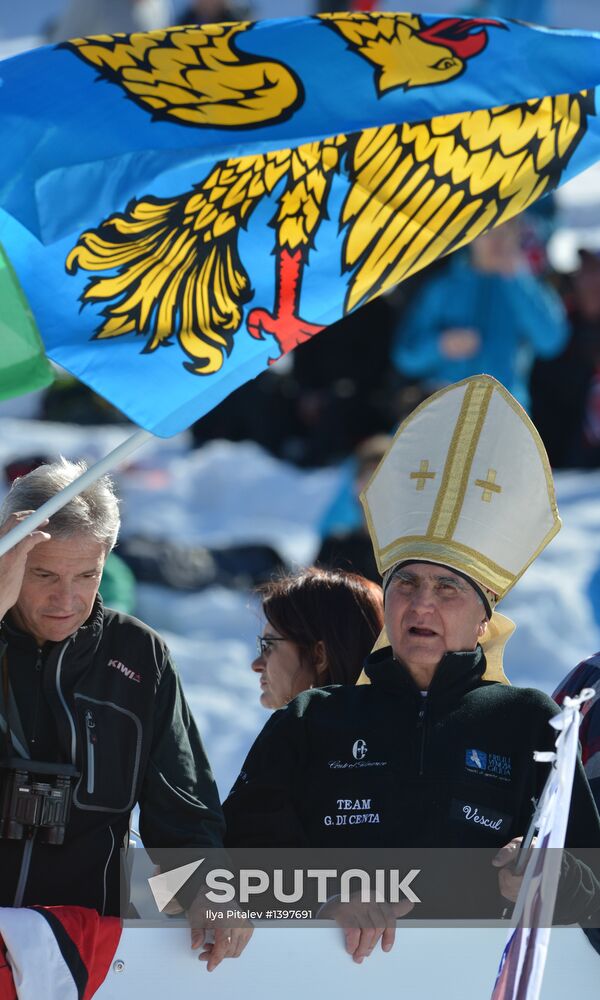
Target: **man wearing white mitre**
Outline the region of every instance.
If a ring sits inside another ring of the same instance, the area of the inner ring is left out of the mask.
[[[560,528],[551,472],[543,444],[526,413],[498,381],[482,374],[445,388],[424,402],[405,420],[361,497],[384,586],[386,627],[356,687],[309,689],[271,717],[253,746],[224,806],[229,846],[441,848],[491,848],[486,865],[454,899],[463,916],[469,909],[467,895],[481,889],[489,904],[486,916],[501,916],[509,900],[515,901],[521,879],[512,868],[548,774],[548,765],[534,761],[534,751],[552,750],[556,734],[548,723],[558,709],[540,690],[511,687],[502,668],[502,650],[515,625],[494,609]],[[562,897],[575,904],[575,919],[585,926],[599,925],[600,887],[589,868],[568,854],[563,860]],[[600,847],[600,820],[580,763],[574,781],[566,845],[575,849]],[[374,927],[347,932],[347,949],[361,962],[381,936],[384,951],[392,947],[394,930]]]

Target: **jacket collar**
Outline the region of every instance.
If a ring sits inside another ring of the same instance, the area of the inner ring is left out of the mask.
[[[45,656],[50,655],[54,649],[61,648],[68,639],[76,640],[78,648],[86,652],[94,648],[98,643],[102,633],[104,610],[102,599],[98,593],[90,615],[74,634],[59,642],[46,642],[43,648]],[[24,650],[34,651],[38,648],[34,636],[18,628],[12,619],[9,612],[2,623],[2,635],[4,639]]]
[[[486,666],[483,650],[478,645],[474,651],[446,653],[440,662],[428,691],[428,704],[456,699],[479,685]],[[393,693],[409,694],[416,699],[420,697],[419,690],[405,664],[393,657],[391,648],[387,646],[368,657],[365,666],[365,671],[372,684]]]

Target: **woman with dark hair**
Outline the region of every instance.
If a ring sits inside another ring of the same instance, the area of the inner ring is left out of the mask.
[[[355,684],[361,671],[364,660],[370,652],[383,626],[383,603],[381,587],[354,573],[313,567],[268,583],[259,589],[266,621],[262,636],[258,637],[257,657],[252,664],[252,669],[260,675],[260,700],[263,706],[273,709],[282,707],[305,689],[333,684]]]

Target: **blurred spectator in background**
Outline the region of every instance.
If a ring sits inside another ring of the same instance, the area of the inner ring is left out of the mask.
[[[252,381],[241,387],[192,427],[196,447],[213,438],[226,438],[233,441],[254,440],[274,455],[302,466],[320,466],[344,460],[366,436],[388,431],[397,424],[395,385],[389,357],[394,310],[386,297],[381,296],[330,326]],[[401,290],[397,296],[399,303],[404,298]]]
[[[273,574],[282,570],[285,564],[271,545],[248,543],[211,548],[198,544],[185,544],[164,538],[140,535],[131,535],[119,543],[120,558],[126,563],[140,583],[158,584],[180,591],[200,591],[212,586],[218,586],[246,591],[272,578]]]
[[[57,43],[69,38],[119,32],[127,33],[148,31],[169,26],[173,23],[174,13],[170,0],[70,0],[59,17],[54,20],[46,29],[46,41]]]
[[[45,391],[40,404],[40,417],[51,422],[72,423],[82,426],[92,425],[123,424],[126,420],[122,413],[106,400],[95,393],[87,386],[63,370],[59,370],[55,377],[55,381]]]
[[[520,20],[535,24],[545,25],[549,24],[549,9],[548,0],[474,0],[464,11],[468,16],[509,18],[516,20]]]
[[[236,442],[252,439],[276,457],[288,458],[288,443],[294,436],[294,408],[298,390],[290,374],[290,361],[285,357],[282,367],[278,364],[261,373],[257,378],[241,386],[191,427],[195,447],[200,447],[209,440],[224,439]]]
[[[394,313],[386,297],[379,297],[334,324],[293,353],[293,378],[295,390],[293,437],[287,457],[304,465],[321,465],[344,459],[365,437],[390,429],[395,423],[395,414],[390,412],[390,370],[389,359]]]
[[[128,614],[132,614],[135,610],[136,598],[136,579],[130,568],[112,549],[105,559],[99,592],[105,605],[110,607],[114,610]],[[9,462],[4,468],[4,477],[6,486],[10,487],[17,480],[43,465],[52,463],[54,459],[41,455],[31,455]]]
[[[552,467],[600,467],[600,254],[581,248],[579,252],[579,268],[568,278],[565,296],[570,326],[570,338],[563,352],[552,360],[537,363],[532,374],[532,415],[546,446]]]
[[[258,637],[257,657],[250,666],[260,677],[260,701],[265,708],[280,709],[304,690],[332,684],[355,684],[364,663],[383,627],[383,600],[381,587],[356,574],[323,570],[313,567],[296,574],[282,577],[261,587],[262,609],[266,620],[262,636]]]
[[[317,564],[327,567],[348,570],[361,574],[370,580],[380,582],[381,576],[378,570],[366,522],[359,497],[387,450],[392,440],[391,436],[382,434],[369,438],[360,444],[346,464],[345,474],[339,490],[326,512],[321,523],[322,544],[316,559]]]
[[[182,13],[177,15],[178,24],[203,24],[224,22],[240,20],[248,17],[250,12],[250,4],[239,0],[192,0],[186,6]]]
[[[430,391],[481,372],[495,376],[527,409],[529,405],[529,376],[535,355],[550,357],[560,352],[567,338],[567,326],[564,308],[557,294],[532,275],[520,250],[520,223],[513,220],[475,239],[466,253],[453,254],[446,269],[424,286],[397,333],[392,356],[395,365],[403,374],[423,378]]]
[[[111,551],[106,560],[99,589],[99,593],[105,605],[116,611],[128,614],[133,614],[136,607],[136,592],[137,586],[135,577],[130,568],[117,553]]]
[[[361,4],[361,0],[316,0],[314,5],[316,13],[343,11],[344,10],[372,10],[378,6],[377,0],[364,0]]]

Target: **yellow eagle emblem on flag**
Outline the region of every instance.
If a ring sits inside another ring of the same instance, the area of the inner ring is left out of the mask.
[[[302,278],[321,222],[326,216],[333,177],[340,172],[348,183],[338,219],[344,234],[341,250],[341,272],[347,276],[345,311],[352,310],[438,258],[515,215],[555,186],[586,130],[588,116],[594,113],[593,91],[530,100],[523,104],[436,117],[424,122],[386,125],[301,146],[221,161],[193,189],[173,198],[143,197],[82,235],[65,260],[68,271],[110,272],[90,279],[81,301],[102,306],[98,339],[137,333],[146,337],[146,353],[176,339],[187,356],[186,368],[199,375],[217,372],[231,351],[253,291],[238,245],[239,232],[246,228],[257,205],[275,192],[275,303],[257,304],[246,313],[246,326],[254,337],[272,336],[283,354],[323,328],[301,317]],[[240,53],[234,43],[248,23],[176,29],[154,34],[152,45],[143,36],[77,40],[68,44],[154,115],[185,124],[227,128],[252,127],[289,116],[302,101],[301,81],[282,63]],[[351,49],[373,66],[376,91],[442,84],[463,73],[467,62],[486,48],[488,27],[506,27],[492,20],[447,18],[426,26],[420,17],[407,14],[366,15],[340,13],[320,16],[324,25],[340,34]]]

